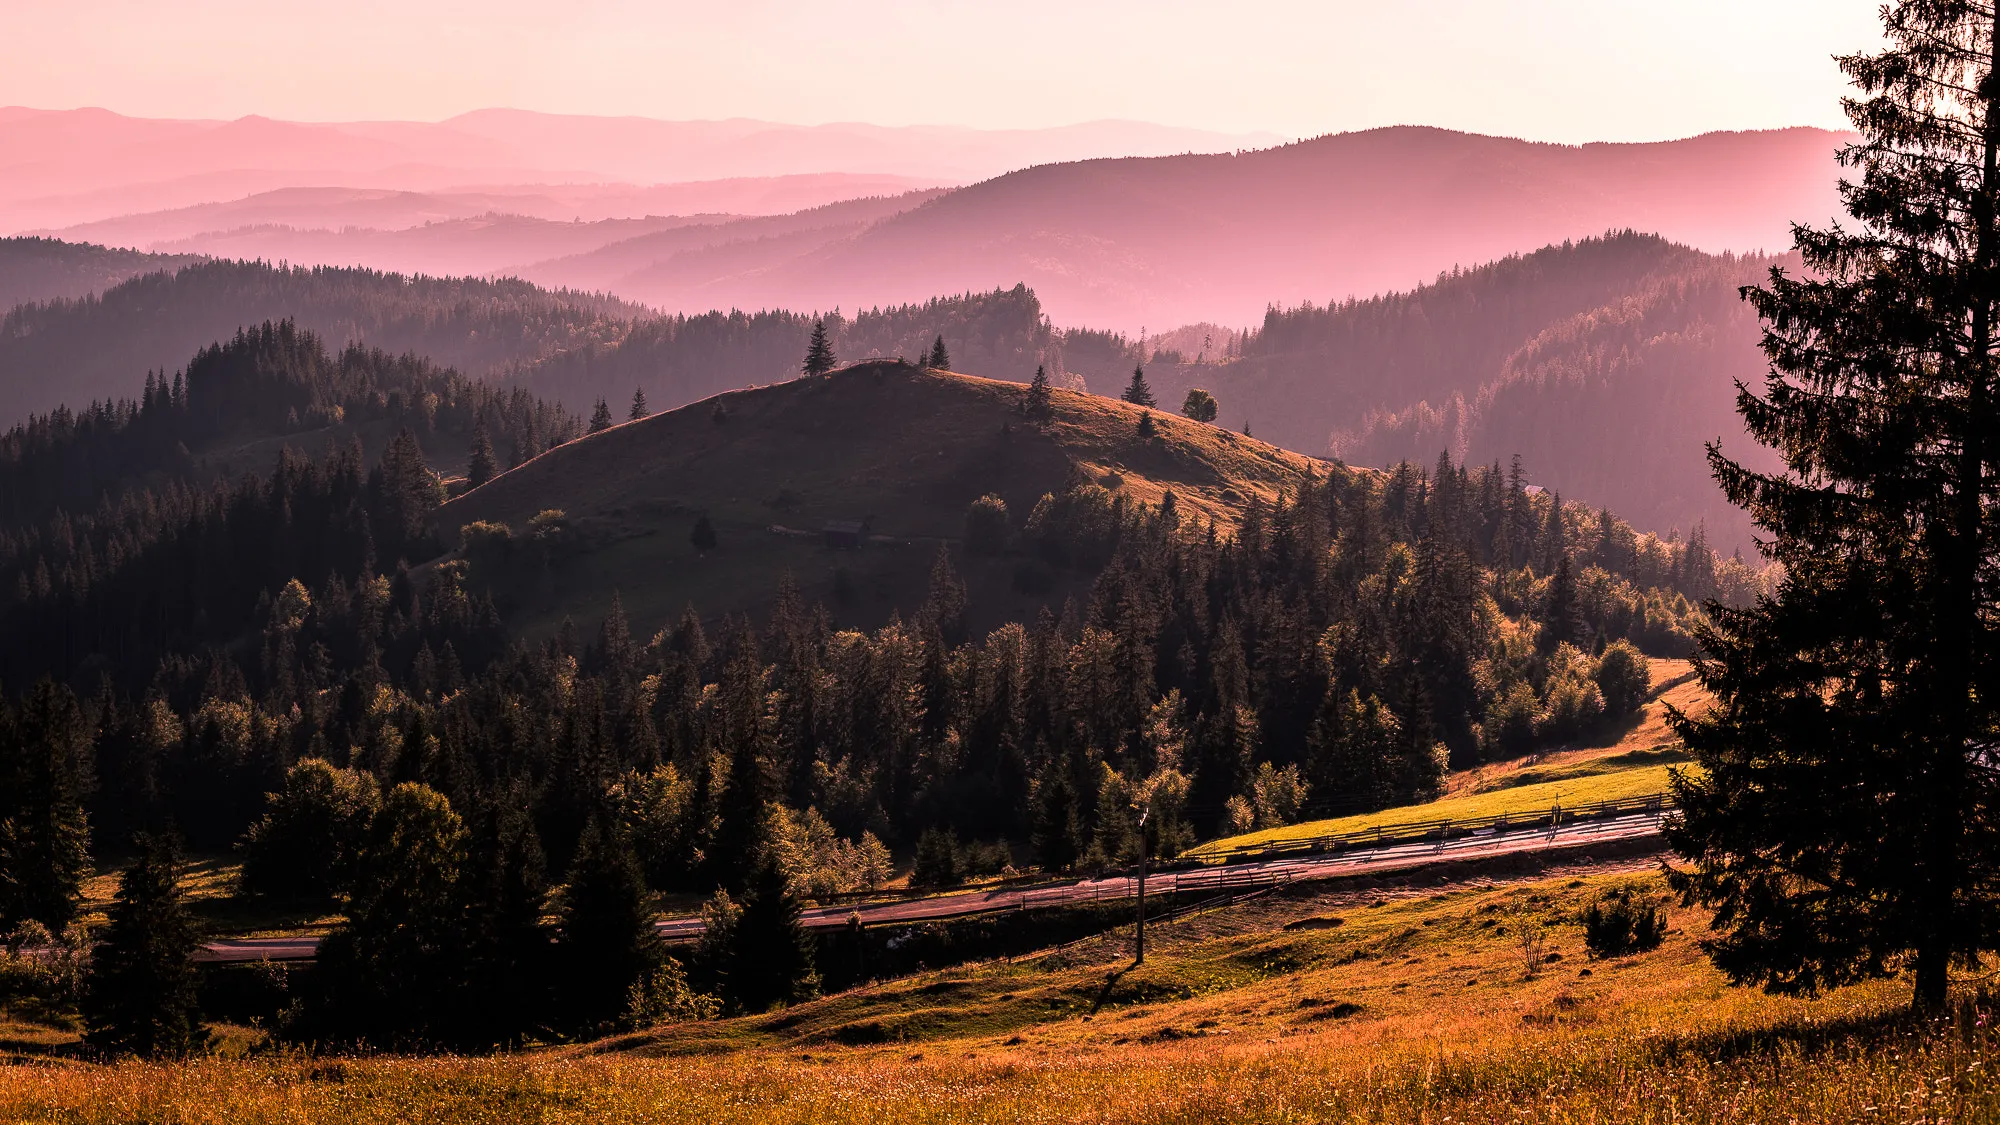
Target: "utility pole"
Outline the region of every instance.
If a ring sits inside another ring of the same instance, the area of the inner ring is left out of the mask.
[[[1135,964],[1143,964],[1145,956],[1145,888],[1148,852],[1146,833],[1146,825],[1150,807],[1141,809],[1138,822],[1140,850],[1138,874],[1136,942]]]

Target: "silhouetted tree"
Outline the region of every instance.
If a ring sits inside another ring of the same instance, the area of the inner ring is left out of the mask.
[[[1949,970],[2000,948],[2000,777],[1991,766],[2000,705],[2000,594],[1994,580],[2000,537],[1994,322],[2000,311],[2000,171],[2000,14],[1990,5],[1907,1],[1884,6],[1887,49],[1840,60],[1859,90],[1848,111],[1862,137],[1845,155],[1862,174],[1842,192],[1855,228],[1797,229],[1805,277],[1774,269],[1767,286],[1745,292],[1767,324],[1763,343],[1773,371],[1762,397],[1743,389],[1737,403],[1751,436],[1776,451],[1784,469],[1759,473],[1709,447],[1711,464],[1730,499],[1752,513],[1784,575],[1774,597],[1743,609],[1714,606],[1699,675],[1720,701],[1713,711],[1676,720],[1701,769],[1678,772],[1673,787],[1684,816],[1669,822],[1669,839],[1692,864],[1674,877],[1685,898],[1717,909],[1709,953],[1730,979],[1804,993],[1911,968],[1917,1006],[1935,1010],[1946,1002]]]
[[[773,850],[764,848],[752,871],[740,913],[735,918],[727,979],[732,1001],[745,1012],[762,1012],[776,1005],[810,998],[819,991],[812,938],[801,922],[802,908]]]
[[[628,420],[639,420],[651,415],[643,388],[635,388],[628,414]]]
[[[606,400],[599,396],[594,405],[592,415],[589,422],[588,432],[595,433],[605,430],[611,427],[614,422]]]
[[[200,1022],[194,954],[199,946],[198,930],[186,906],[179,882],[181,863],[178,849],[169,837],[143,836],[136,841],[139,857],[123,872],[102,938],[92,954],[82,1002],[87,1044],[110,1055],[181,1056],[204,1048],[210,1037]]]
[[[936,370],[950,370],[951,360],[942,337],[938,335],[925,360],[925,367]]]
[[[31,920],[58,931],[76,917],[82,884],[89,872],[89,830],[82,799],[89,788],[91,732],[78,701],[69,689],[43,680],[17,708],[0,705],[0,934]]]
[[[802,366],[803,373],[808,376],[818,376],[827,374],[835,368],[837,361],[826,332],[824,321],[820,320],[815,322],[806,356]]]
[[[476,421],[468,462],[467,478],[469,486],[477,488],[490,480],[499,473],[494,451],[483,417]]]
[[[1183,415],[1197,422],[1213,423],[1219,414],[1219,405],[1211,393],[1198,387],[1189,390],[1181,409]]]
[[[1157,427],[1149,410],[1141,413],[1137,423],[1136,428],[1137,436],[1143,439],[1151,439],[1157,435]]]
[[[1142,365],[1134,367],[1131,380],[1121,396],[1124,401],[1149,408],[1156,405],[1156,401],[1145,378]]]
[[[626,838],[610,816],[594,816],[585,829],[563,893],[564,907],[560,947],[573,1017],[583,1028],[602,1028],[626,1012],[633,987],[657,965],[662,954],[639,865]]]
[[[1029,419],[1042,422],[1052,417],[1052,397],[1051,386],[1044,367],[1038,365],[1034,378],[1030,384],[1024,405],[1024,412]]]
[[[242,843],[243,863],[240,878],[244,891],[278,898],[330,902],[347,890],[379,800],[375,779],[359,771],[337,769],[322,759],[312,758],[299,761],[286,774],[283,790],[266,795],[267,812],[247,833]]]
[[[706,514],[698,516],[690,535],[690,541],[696,550],[704,552],[716,549],[719,541],[711,520]]]

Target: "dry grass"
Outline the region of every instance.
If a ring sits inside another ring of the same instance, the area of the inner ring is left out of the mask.
[[[1978,1012],[1947,1034],[1912,1025],[1897,1013],[1903,988],[1890,982],[1804,1002],[1728,988],[1699,956],[1680,911],[1666,945],[1643,958],[1587,963],[1571,915],[1607,881],[1652,878],[1625,873],[1443,891],[1360,892],[1268,901],[1162,932],[1147,966],[1120,973],[1113,939],[1038,962],[990,964],[862,989],[779,1013],[499,1059],[262,1059],[154,1065],[12,1067],[0,1073],[0,1121],[185,1125],[346,1122],[745,1122],[841,1124],[870,1122],[1712,1122],[1979,1121],[2000,1113],[2000,1092],[1987,1074],[2000,1058]],[[1510,925],[1537,915],[1550,924],[1548,951],[1558,956],[1527,979]]]
[[[1071,391],[1054,391],[1054,419],[1032,425],[1019,413],[1025,386],[884,363],[860,365],[820,378],[742,390],[610,429],[558,448],[445,505],[438,522],[450,532],[474,520],[505,522],[518,531],[542,509],[561,509],[572,519],[581,547],[558,567],[543,605],[522,607],[512,624],[530,631],[551,628],[567,613],[582,623],[598,619],[616,589],[635,627],[648,631],[692,604],[712,615],[763,605],[788,571],[809,601],[822,601],[842,621],[880,622],[897,608],[907,617],[921,604],[939,543],[960,537],[967,506],[986,492],[1003,496],[1018,529],[1042,494],[1062,489],[1074,467],[1134,501],[1154,503],[1171,487],[1184,511],[1232,524],[1252,499],[1268,503],[1313,473],[1323,476],[1333,467],[1224,429],[1155,411],[1156,438],[1137,436],[1137,406]],[[1074,575],[1051,575],[1056,588],[1032,596],[1014,590],[1014,559],[961,561],[985,625],[1032,618],[1038,608],[1082,589]],[[819,542],[824,520],[863,520],[887,540],[856,551],[830,551]],[[688,542],[693,521],[704,512],[718,532],[720,549],[702,556]],[[844,595],[832,579],[836,569],[847,571]]]

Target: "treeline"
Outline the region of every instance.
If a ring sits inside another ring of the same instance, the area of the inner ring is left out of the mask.
[[[330,357],[316,337],[285,322],[252,329],[201,353],[171,382],[149,377],[140,399],[36,418],[0,438],[0,619],[13,642],[0,655],[0,670],[13,681],[44,674],[67,679],[89,669],[124,686],[143,684],[163,657],[238,639],[258,601],[298,577],[316,588],[332,575],[350,584],[438,554],[426,520],[443,498],[443,483],[426,462],[423,447],[488,451],[495,468],[522,461],[583,432],[580,419],[521,390],[503,391],[414,359],[354,348]],[[191,452],[247,438],[293,437],[326,446],[318,460],[282,447],[268,475],[228,478]],[[383,451],[371,464],[364,451],[364,435]]]
[[[519,280],[412,277],[358,268],[289,268],[261,262],[204,261],[172,271],[143,274],[88,297],[20,305],[0,317],[0,422],[11,422],[70,403],[131,398],[143,371],[173,371],[199,349],[230,338],[241,326],[288,319],[338,347],[352,343],[398,355],[411,353],[477,377],[511,369],[563,351],[619,338],[646,310],[608,297],[543,289]]]
[[[1751,548],[1748,526],[1709,478],[1703,443],[1743,432],[1732,412],[1735,379],[1755,384],[1762,372],[1753,315],[1737,297],[1737,289],[1760,278],[1772,260],[1711,255],[1630,231],[1562,244],[1450,274],[1404,293],[1269,310],[1261,324],[1198,366],[1182,351],[1147,356],[1147,371],[1163,401],[1178,402],[1190,387],[1203,387],[1219,398],[1224,425],[1251,425],[1258,437],[1295,449],[1377,466],[1434,458],[1440,449],[1474,463],[1521,454],[1542,484],[1590,498],[1653,531],[1686,533],[1699,522],[1728,550]]]
[[[945,337],[956,367],[965,372],[1026,382],[1047,358],[1059,335],[1047,323],[1036,295],[1021,285],[1012,289],[933,299],[923,303],[872,309],[848,317],[835,312],[823,316],[784,311],[679,314],[643,320],[619,341],[569,352],[540,363],[520,376],[522,385],[580,411],[599,398],[623,403],[638,389],[656,409],[670,409],[724,391],[796,377],[816,323],[824,324],[829,344],[845,363],[869,357],[925,357],[937,336]]]
[[[73,906],[86,822],[103,852],[178,832],[199,848],[244,847],[246,889],[274,897],[340,904],[347,916],[285,1032],[314,1041],[461,1045],[612,1026],[635,1011],[753,1010],[810,992],[816,977],[797,917],[799,898],[875,885],[888,875],[890,848],[916,854],[920,882],[1032,863],[1050,871],[1089,870],[1179,850],[1204,835],[1435,797],[1447,768],[1563,742],[1637,707],[1648,684],[1642,651],[1685,653],[1695,612],[1683,595],[1635,584],[1656,576],[1724,591],[1747,577],[1525,488],[1518,472],[1450,465],[1377,474],[1334,469],[1273,506],[1253,506],[1233,535],[1165,504],[1134,505],[1080,476],[1018,519],[991,497],[975,506],[978,548],[1092,576],[1089,598],[973,638],[952,555],[940,554],[924,605],[874,630],[842,628],[784,587],[766,621],[708,624],[693,610],[649,640],[633,638],[617,608],[588,635],[567,626],[539,645],[506,638],[479,588],[478,563],[445,562],[415,574],[357,555],[356,541],[421,554],[436,488],[410,438],[364,480],[342,455],[319,467],[287,454],[278,473],[161,545],[274,543],[270,574],[312,566],[275,587],[239,573],[232,598],[199,590],[183,608],[213,607],[210,640],[164,655],[141,688],[41,686],[6,717],[0,766],[20,807],[55,811],[46,830],[0,840],[9,886],[53,888],[0,918],[59,926]],[[687,965],[666,962],[651,940],[645,894],[662,889],[720,894],[708,910],[713,938]],[[128,582],[161,598],[195,573],[150,562]],[[273,512],[290,506],[324,544],[285,540]],[[556,871],[556,927],[542,914]]]
[[[76,299],[108,289],[140,273],[177,268],[200,260],[199,256],[158,254],[41,237],[0,237],[0,309],[11,309],[18,305],[58,299]]]

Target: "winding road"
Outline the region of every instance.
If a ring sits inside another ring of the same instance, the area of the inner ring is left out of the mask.
[[[1419,868],[1443,861],[1464,861],[1649,838],[1660,835],[1660,812],[1643,812],[1619,817],[1516,830],[1485,830],[1460,837],[1157,872],[1147,878],[1148,895],[1172,900],[1183,894],[1233,893],[1303,880],[1391,872]],[[1138,880],[1129,874],[1023,888],[942,894],[929,897],[811,908],[803,912],[802,920],[808,928],[838,928],[857,915],[864,925],[913,923],[1008,911],[1130,898],[1136,894]],[[316,956],[318,936],[222,939],[204,945],[196,960],[212,962],[305,961]],[[704,924],[697,915],[666,918],[656,924],[663,938],[676,942],[700,936]]]

